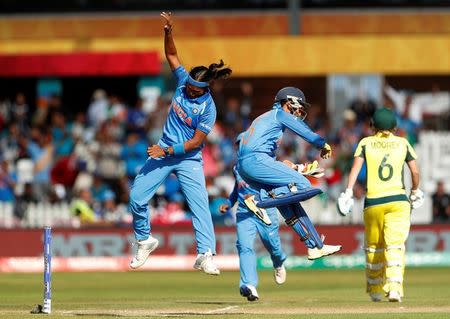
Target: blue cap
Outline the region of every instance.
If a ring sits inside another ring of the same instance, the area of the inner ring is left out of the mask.
[[[279,102],[284,100],[288,100],[290,96],[296,97],[301,105],[306,106],[310,106],[310,104],[306,102],[306,98],[304,94],[300,89],[293,87],[285,87],[278,91],[275,98],[275,102]]]

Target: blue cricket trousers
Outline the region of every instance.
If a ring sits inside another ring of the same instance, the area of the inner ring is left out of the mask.
[[[291,183],[296,183],[298,188],[298,189],[311,188],[309,180],[299,173],[281,162],[276,160],[265,153],[256,153],[239,159],[238,164],[238,172],[251,187],[258,190],[260,189],[271,190],[277,187],[286,186]]]
[[[198,253],[204,253],[210,250],[214,255],[216,252],[215,245],[216,243],[214,229],[211,214],[209,210],[208,195],[206,189],[204,172],[203,171],[203,162],[201,158],[185,157],[169,157],[155,159],[149,157],[137,176],[131,188],[129,206],[133,216],[133,227],[136,240],[144,240],[148,238],[151,232],[150,219],[150,212],[148,203],[164,180],[172,173],[176,175],[180,183],[182,191],[187,201],[189,207],[193,215],[192,217]]]
[[[256,256],[253,248],[256,235],[258,232],[263,244],[271,256],[274,268],[281,266],[287,257],[282,249],[278,231],[279,227],[278,214],[276,208],[266,209],[273,224],[267,226],[258,218],[246,208],[244,204],[239,203],[236,217],[237,219],[237,242],[236,244],[239,256],[240,270],[240,281],[239,286],[250,285],[257,287],[258,281],[257,267],[256,260]]]

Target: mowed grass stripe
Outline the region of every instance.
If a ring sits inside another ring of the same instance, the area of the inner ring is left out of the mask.
[[[259,302],[251,303],[240,297],[238,289],[239,274],[235,272],[224,272],[220,277],[213,277],[196,272],[183,272],[57,273],[53,273],[53,313],[51,318],[65,318],[75,316],[85,318],[105,318],[124,317],[129,318],[160,317],[233,318],[277,317],[294,318],[301,314],[309,318],[384,318],[438,318],[450,318],[450,268],[425,268],[421,269],[406,269],[406,296],[402,304],[384,303],[370,303],[365,293],[364,270],[306,270],[289,272],[286,284],[280,286],[275,284],[270,271],[260,271],[260,283],[258,289],[261,298]],[[26,318],[34,304],[42,302],[43,287],[41,274],[0,274],[0,318]]]

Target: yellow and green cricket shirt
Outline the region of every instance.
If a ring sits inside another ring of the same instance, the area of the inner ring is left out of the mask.
[[[365,159],[367,167],[367,192],[365,202],[365,207],[382,204],[395,201],[408,201],[403,180],[403,171],[404,163],[416,159],[417,155],[412,147],[406,139],[401,137],[396,136],[391,133],[378,132],[377,134],[364,138],[360,141],[354,154],[354,157],[360,157]]]

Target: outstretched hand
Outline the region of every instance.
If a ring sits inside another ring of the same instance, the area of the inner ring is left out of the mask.
[[[164,30],[168,32],[172,30],[172,17],[171,19],[172,14],[171,12],[165,13],[167,12],[163,12],[160,14],[165,20]]]

